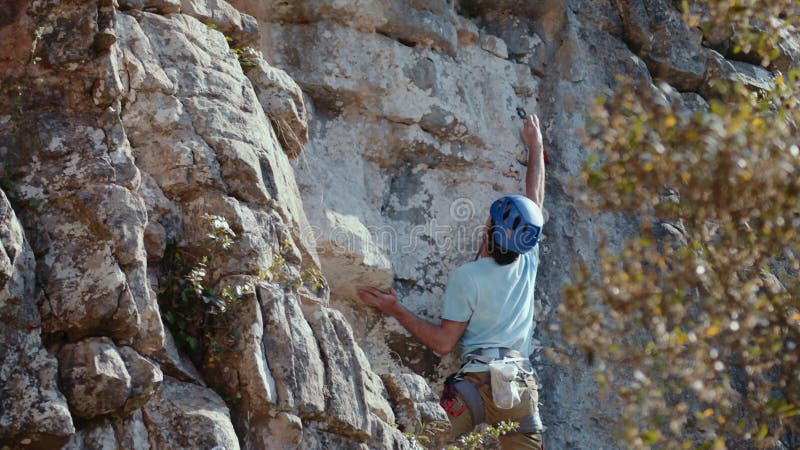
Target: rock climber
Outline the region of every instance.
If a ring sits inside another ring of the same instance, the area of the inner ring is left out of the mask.
[[[390,288],[388,293],[374,287],[363,287],[358,290],[358,296],[364,302],[397,319],[414,337],[440,355],[448,354],[460,342],[462,366],[458,372],[447,378],[440,403],[447,412],[451,421],[453,438],[465,434],[482,422],[492,425],[508,420],[519,423],[519,428],[499,438],[503,449],[542,449],[542,427],[538,406],[538,388],[529,359],[534,322],[534,288],[539,260],[538,241],[544,221],[542,211],[545,186],[545,167],[543,143],[538,117],[532,114],[524,118],[523,139],[528,149],[526,181],[526,195],[509,195],[496,200],[491,206],[483,234],[484,239],[477,259],[461,266],[452,273],[447,283],[440,324],[434,324],[418,317],[399,302],[396,291]]]

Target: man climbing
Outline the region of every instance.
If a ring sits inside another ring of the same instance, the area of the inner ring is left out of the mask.
[[[372,287],[359,288],[358,296],[364,302],[396,318],[414,337],[440,355],[448,354],[458,342],[462,345],[462,368],[447,379],[441,402],[451,420],[454,437],[468,433],[479,423],[495,424],[501,421],[512,420],[520,424],[516,430],[499,438],[503,449],[542,449],[542,427],[538,409],[538,389],[528,358],[531,352],[534,307],[533,296],[539,257],[538,241],[543,223],[541,208],[544,200],[545,178],[544,151],[538,117],[534,115],[524,118],[523,138],[528,148],[528,159],[526,179],[526,196],[511,195],[500,198],[491,205],[484,232],[484,240],[477,259],[461,266],[452,273],[446,288],[441,322],[437,325],[421,319],[400,304],[394,289],[387,293]]]

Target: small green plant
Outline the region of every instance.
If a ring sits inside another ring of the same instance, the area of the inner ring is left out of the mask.
[[[304,285],[308,287],[312,292],[317,293],[325,287],[325,282],[322,273],[318,269],[314,268],[310,268],[303,271],[301,275],[301,279]]]
[[[242,67],[255,67],[258,65],[252,60],[258,56],[256,50],[251,47],[247,46],[243,47],[238,47],[232,46],[231,49],[234,54]],[[226,36],[230,44],[232,40],[231,38]]]
[[[287,238],[282,241],[280,245],[279,252],[274,258],[271,265],[266,271],[260,270],[255,280],[270,281],[277,283],[285,290],[296,290],[302,287],[306,288],[316,295],[325,289],[326,285],[324,277],[318,268],[307,268],[298,274],[290,265],[285,256],[291,249],[292,242]]]
[[[224,36],[231,50],[234,54],[242,67],[255,67],[258,65],[252,60],[258,58],[258,52],[250,46],[246,46],[240,47],[235,45],[234,40],[231,36],[223,33]],[[218,26],[212,22],[205,25],[212,30],[219,30]]]
[[[475,450],[481,448],[486,442],[489,437],[497,438],[517,429],[519,426],[519,422],[509,421],[503,421],[491,426],[490,426],[482,430],[473,432],[460,438],[457,445],[452,445],[447,447],[447,450]]]
[[[291,241],[286,239],[281,242],[279,253],[275,256],[271,265],[268,269],[268,273],[260,272],[258,277],[265,280],[270,279],[279,284],[286,290],[297,290],[303,283],[302,277],[292,271],[284,255],[290,250],[291,245]]]
[[[219,287],[219,279],[212,278],[209,268],[212,256],[208,255],[196,256],[173,242],[166,248],[164,262],[167,272],[159,292],[159,302],[162,309],[162,317],[172,333],[178,347],[188,352],[195,360],[202,354],[206,355],[205,365],[213,367],[223,353],[239,353],[237,342],[241,334],[232,328],[227,311],[247,294],[253,291],[252,283],[230,286]],[[233,246],[236,235],[231,229],[226,219],[220,216],[204,215],[210,229],[208,236],[210,247],[227,251]]]
[[[418,420],[417,432],[406,432],[402,434],[419,447],[427,447],[433,443],[438,438],[448,431],[450,426],[449,422],[443,421],[425,422]]]
[[[228,250],[233,245],[236,235],[230,227],[226,219],[220,216],[206,214],[203,217],[210,223],[212,230],[208,235],[210,242],[215,245],[219,245],[224,250]]]
[[[32,41],[30,55],[29,60],[29,64],[35,65],[42,59],[35,56],[38,44],[43,36],[46,28],[45,26],[40,26],[35,30],[34,35],[34,40]]]

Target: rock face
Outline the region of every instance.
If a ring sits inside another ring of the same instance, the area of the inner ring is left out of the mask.
[[[385,384],[391,400],[395,407],[397,421],[403,430],[414,433],[421,433],[425,424],[448,423],[448,418],[439,405],[439,396],[431,390],[424,378],[418,375],[407,373],[403,374],[385,374],[381,377]]]
[[[552,162],[548,169],[546,225],[536,299],[537,347],[554,346],[560,337],[545,331],[559,320],[553,314],[572,262],[594,263],[597,224],[617,242],[636,228],[625,218],[591,215],[577,208],[569,186],[586,158],[580,134],[594,97],[613,92],[616,74],[626,74],[648,85],[656,77],[682,90],[687,105],[703,105],[714,82],[741,81],[755,90],[772,88],[772,71],[796,64],[797,40],[788,33],[770,70],[726,58],[730,36],[700,36],[682,23],[672,1],[472,1],[238,0],[70,0],[59,2],[12,1],[0,14],[0,369],[0,445],[12,448],[127,449],[215,448],[413,448],[403,433],[446,417],[434,398],[444,375],[455,369],[454,357],[441,358],[417,344],[399,325],[360,305],[354,297],[357,285],[395,286],[405,305],[426,318],[438,320],[447,274],[476,254],[489,204],[500,195],[523,190],[518,105],[541,116]],[[541,363],[543,410],[548,448],[614,448],[614,405],[599,404],[591,371],[578,362],[567,369],[535,357]],[[188,318],[180,303],[189,297],[204,309]],[[201,278],[203,286],[191,285],[188,274]],[[210,307],[224,297],[224,311]]]
[[[190,383],[183,383],[170,379],[166,379],[162,390],[147,403],[141,411],[147,430],[151,447],[155,449],[164,448],[213,448],[218,447],[235,450],[240,448],[239,441],[229,418],[229,411],[223,400],[214,392]]]
[[[0,377],[3,381],[0,391],[0,441],[20,445],[24,442],[36,446],[55,446],[66,441],[75,430],[65,397],[58,389],[58,369],[56,359],[43,348],[41,337],[41,323],[34,296],[34,256],[25,238],[23,229],[4,193],[0,193],[0,241],[2,248],[0,255]]]
[[[77,343],[64,345],[59,352],[60,369],[60,380],[59,385],[66,395],[74,415],[83,419],[89,419],[121,410],[126,412],[138,409],[159,389],[163,376],[160,368],[129,347],[116,348],[109,338],[88,338]]]
[[[346,446],[410,447],[406,438],[395,428],[393,411],[382,383],[354,339],[352,328],[339,312],[326,308],[328,287],[320,272],[317,250],[288,158],[298,156],[307,140],[307,116],[302,91],[286,73],[264,61],[256,50],[260,39],[257,21],[221,0],[175,2],[97,2],[71,2],[43,5],[35,2],[13,9],[0,23],[1,36],[15,36],[27,52],[4,51],[0,111],[0,156],[3,184],[22,222],[3,196],[2,331],[2,373],[0,445],[64,448],[326,448],[331,441]],[[169,331],[164,325],[183,313],[169,297],[177,253],[203,266],[208,275],[205,296],[230,288],[228,307],[215,322],[199,322],[210,310]],[[227,246],[213,245],[209,239],[211,215],[236,238]],[[187,347],[186,327],[192,328],[194,346]]]
[[[617,74],[625,74],[647,85],[657,78],[684,92],[688,106],[714,94],[709,86],[719,81],[741,81],[755,89],[770,89],[772,73],[750,64],[728,60],[721,47],[706,48],[711,39],[687,28],[673,2],[497,1],[426,2],[427,14],[437,15],[436,21],[413,13],[387,27],[387,11],[394,2],[375,2],[371,8],[349,1],[298,1],[287,4],[239,0],[232,3],[261,21],[263,51],[271,63],[288,72],[306,94],[311,139],[293,165],[308,218],[315,229],[321,266],[331,285],[331,305],[343,311],[373,367],[380,373],[397,373],[411,368],[436,385],[455,367],[450,357],[441,359],[421,347],[393,322],[360,307],[351,288],[359,283],[388,287],[390,276],[404,304],[422,316],[437,321],[447,276],[455,267],[474,258],[488,206],[498,196],[523,190],[524,169],[516,160],[522,150],[516,106],[540,114],[552,162],[548,168],[546,209],[550,218],[545,228],[536,301],[536,346],[547,347],[559,343],[559,337],[545,331],[559,322],[554,313],[562,286],[571,279],[567,268],[577,261],[594,264],[597,225],[621,243],[636,227],[621,217],[595,216],[576,208],[575,194],[569,187],[586,157],[582,135],[586,114],[597,96],[612,94]],[[608,425],[615,422],[615,405],[599,405],[591,372],[578,361],[568,370],[538,358],[542,379],[543,415],[548,426],[545,439],[549,448],[613,448],[619,446]],[[391,397],[398,424],[422,414],[423,409],[398,413],[398,405],[415,403]],[[789,51],[794,43],[788,36],[781,51]],[[421,27],[439,36],[425,40]]]

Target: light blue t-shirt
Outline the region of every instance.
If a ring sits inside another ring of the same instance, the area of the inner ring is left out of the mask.
[[[534,304],[534,289],[539,261],[539,247],[537,244],[533,249],[523,254],[513,263],[503,266],[499,265],[489,256],[465,264],[455,270],[449,278],[445,292],[442,319],[469,323],[460,341],[462,348],[461,356],[480,348],[507,347],[520,351],[524,355],[530,355],[533,326]]]

